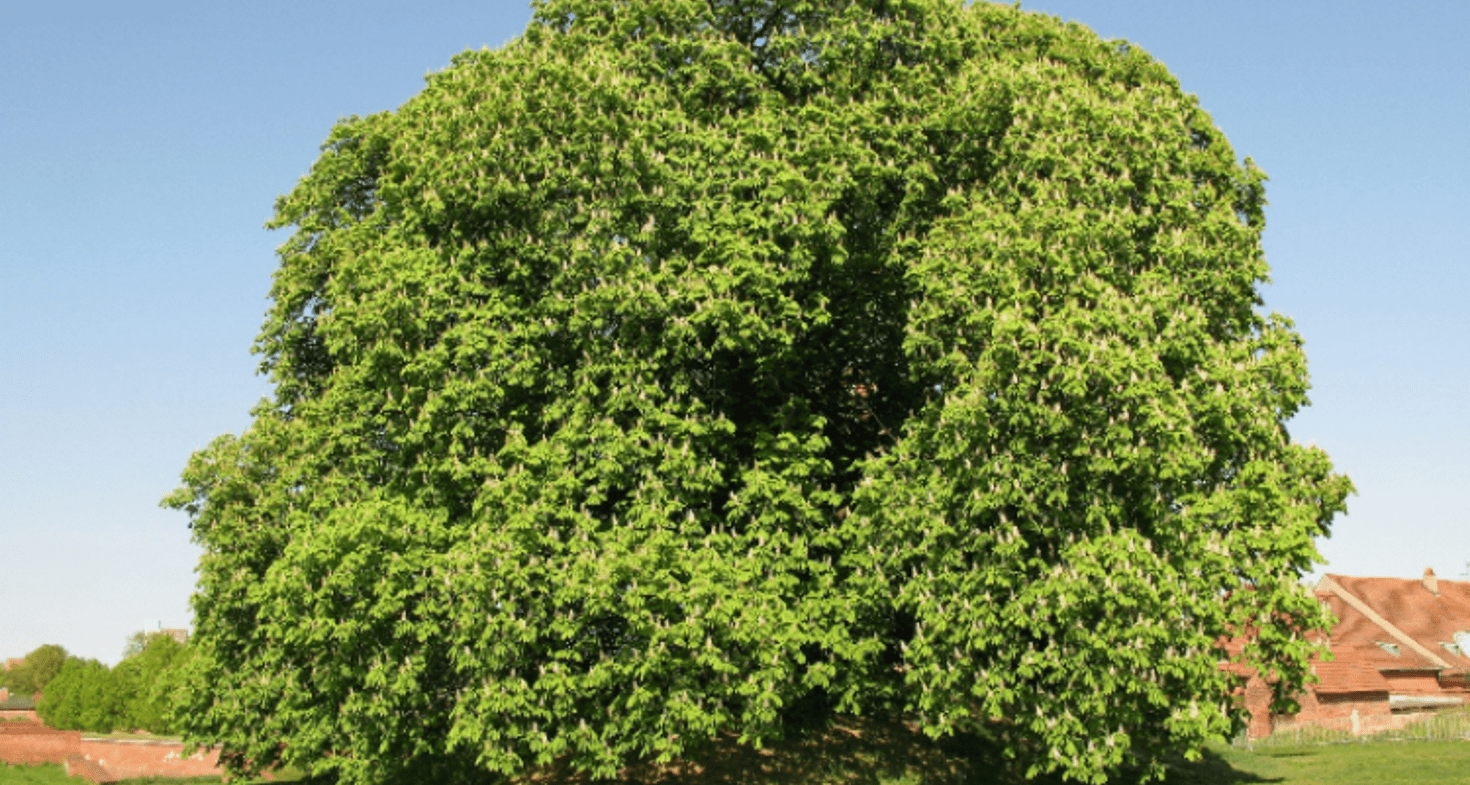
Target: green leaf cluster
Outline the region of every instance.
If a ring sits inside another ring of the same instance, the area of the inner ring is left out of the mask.
[[[1326,617],[1298,582],[1352,487],[1320,450],[1292,443],[1284,423],[1308,401],[1303,343],[1286,318],[1262,314],[1264,174],[1236,155],[1193,96],[1141,49],[1017,8],[939,0],[544,0],[524,36],[498,50],[464,53],[399,110],[339,122],[309,174],[277,202],[272,228],[289,228],[257,350],[275,388],[247,431],[195,454],[167,505],[188,511],[202,555],[185,728],[196,740],[223,743],[238,774],[284,760],[362,783],[476,771],[509,774],[558,759],[605,777],[630,760],[687,757],[722,732],[756,745],[839,712],[914,716],[931,735],[966,731],[1000,737],[1023,770],[1090,779],[1241,728],[1222,642],[1244,635],[1243,660],[1272,678],[1284,702],[1307,676],[1308,631]]]

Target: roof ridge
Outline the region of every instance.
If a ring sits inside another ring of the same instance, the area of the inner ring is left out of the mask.
[[[1322,577],[1336,579],[1341,578],[1356,581],[1391,581],[1415,584],[1422,582],[1422,578],[1404,578],[1400,576],[1367,576],[1349,575],[1337,573],[1324,573]],[[1443,583],[1470,584],[1470,580],[1443,577],[1437,576],[1438,582]],[[1317,584],[1320,588],[1321,581]]]

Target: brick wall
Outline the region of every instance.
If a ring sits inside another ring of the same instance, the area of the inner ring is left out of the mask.
[[[14,764],[64,763],[69,758],[85,760],[106,773],[108,780],[150,777],[177,777],[216,776],[224,773],[218,766],[219,749],[201,750],[190,756],[183,756],[183,743],[168,741],[109,739],[83,739],[81,732],[53,730],[36,723],[0,723],[0,760]]]
[[[1270,735],[1272,728],[1272,717],[1269,710],[1271,699],[1271,688],[1261,679],[1252,675],[1247,682],[1244,691],[1244,700],[1246,709],[1250,712],[1251,718],[1247,733],[1250,738],[1258,738]]]
[[[1299,700],[1302,710],[1294,716],[1277,716],[1272,719],[1273,731],[1285,730],[1300,725],[1309,725],[1341,731],[1355,735],[1364,735],[1402,727],[1407,721],[1404,716],[1392,714],[1387,692],[1376,691],[1318,694],[1309,689]]]
[[[1354,736],[1369,735],[1387,731],[1400,730],[1412,724],[1429,719],[1433,716],[1433,712],[1410,712],[1394,713],[1380,710],[1371,705],[1359,705],[1346,710],[1347,714],[1321,715],[1310,717],[1299,715],[1279,715],[1272,718],[1274,732],[1288,732],[1295,728],[1318,728],[1346,733]]]
[[[1320,718],[1330,718],[1349,717],[1356,711],[1360,717],[1386,715],[1392,713],[1387,693],[1370,692],[1317,695],[1310,692],[1301,701],[1302,711],[1297,715],[1299,719],[1304,721]]]
[[[219,749],[201,750],[188,757],[182,755],[182,743],[147,740],[80,739],[80,752],[82,757],[97,764],[111,775],[120,779],[151,777],[187,777],[217,775],[224,773],[218,766]]]
[[[6,722],[0,724],[0,760],[14,764],[62,763],[69,755],[78,754],[80,750],[81,734],[77,731],[63,731],[47,728],[37,723]]]
[[[1276,732],[1300,726],[1312,725],[1360,735],[1401,728],[1425,716],[1417,714],[1392,714],[1387,691],[1318,694],[1310,689],[1297,697],[1301,710],[1295,715],[1270,714],[1271,689],[1263,680],[1251,676],[1244,689],[1244,702],[1252,717],[1247,732],[1249,738],[1262,738]]]

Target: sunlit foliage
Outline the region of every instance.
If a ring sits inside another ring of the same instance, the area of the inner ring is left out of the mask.
[[[1193,96],[1144,51],[1017,8],[936,0],[545,0],[524,36],[497,50],[464,53],[399,110],[340,122],[308,176],[277,203],[272,227],[288,229],[258,350],[275,389],[250,428],[195,455],[169,505],[189,511],[203,555],[195,604],[199,656],[188,732],[223,744],[242,773],[284,758],[358,783],[516,771],[558,758],[605,776],[627,761],[690,756],[721,732],[757,745],[839,712],[913,716],[932,735],[964,730],[999,737],[1024,771],[1059,770],[1085,780],[1240,728],[1220,645],[1233,630],[1252,636],[1244,655],[1289,691],[1305,676],[1306,630],[1323,614],[1297,583],[1351,487],[1320,450],[1292,444],[1284,424],[1307,400],[1302,342],[1286,319],[1261,314],[1263,173],[1237,157]]]

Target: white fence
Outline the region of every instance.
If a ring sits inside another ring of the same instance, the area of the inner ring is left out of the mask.
[[[1470,740],[1470,709],[1405,712],[1382,715],[1323,718],[1309,723],[1281,720],[1273,723],[1273,731],[1268,737],[1252,739],[1242,734],[1232,741],[1233,746],[1250,749],[1330,744],[1425,740]]]

